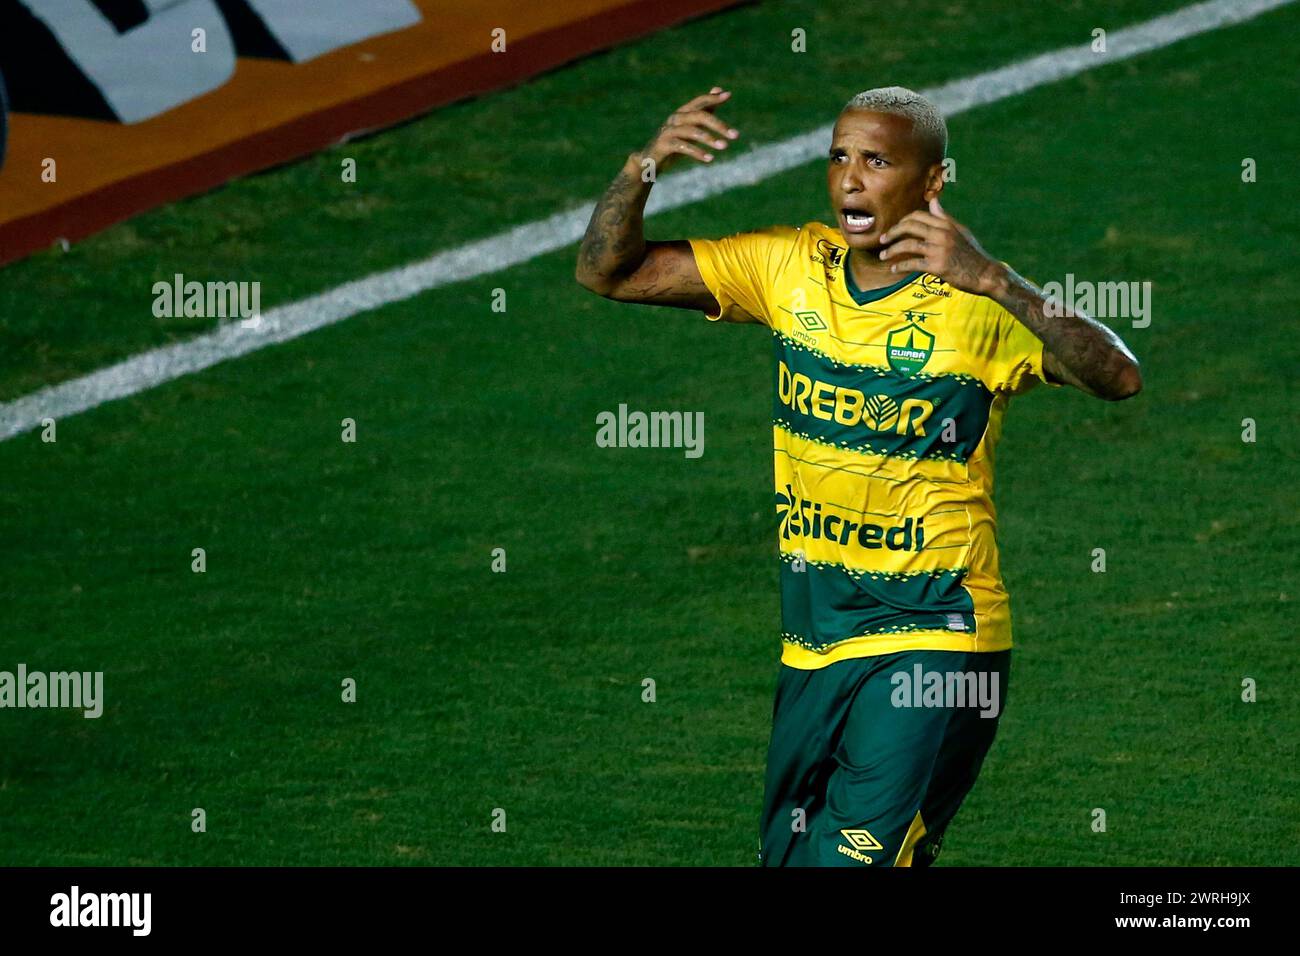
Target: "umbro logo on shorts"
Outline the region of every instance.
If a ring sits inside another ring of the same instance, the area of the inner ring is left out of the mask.
[[[841,829],[841,834],[850,846],[838,845],[837,851],[853,859],[866,864],[870,864],[874,861],[862,851],[883,849],[882,845],[867,829]]]

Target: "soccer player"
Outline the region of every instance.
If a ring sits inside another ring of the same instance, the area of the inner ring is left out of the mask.
[[[579,252],[575,278],[586,288],[612,300],[700,310],[712,321],[765,324],[773,337],[773,422],[783,644],[766,774],[759,854],[763,865],[929,865],[989,750],[1006,697],[1011,638],[1008,598],[999,573],[992,494],[993,454],[1008,401],[1039,383],[1067,384],[1106,401],[1130,398],[1142,388],[1138,362],[1106,326],[1055,301],[986,251],[940,204],[948,128],[932,102],[901,86],[869,90],[853,97],[839,114],[828,151],[827,180],[835,225],[778,226],[717,239],[646,241],[642,212],[656,174],[682,155],[707,164],[739,134],[714,113],[731,95],[717,86],[674,112],[641,152],[632,153],[595,208]]]

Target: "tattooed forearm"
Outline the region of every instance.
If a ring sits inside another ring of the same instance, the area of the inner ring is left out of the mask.
[[[1136,359],[1117,334],[1102,323],[1058,301],[1053,301],[1049,311],[1047,297],[1032,284],[1008,269],[992,297],[1027,327],[1044,343],[1045,363],[1048,373],[1093,395],[1108,400],[1120,400],[1137,394],[1142,384],[1140,370]]]
[[[576,278],[583,286],[605,295],[613,287],[613,280],[637,269],[645,258],[646,246],[643,231],[643,211],[652,184],[642,181],[634,153],[597,202],[579,250]]]
[[[683,240],[648,242],[643,234],[643,210],[652,184],[642,181],[639,155],[633,153],[596,205],[580,248],[575,276],[580,285],[600,295],[618,301],[678,307],[713,312],[718,304],[700,277],[689,242]]]
[[[723,150],[740,134],[713,114],[730,97],[730,92],[716,86],[708,93],[692,98],[668,117],[641,151],[630,154],[618,174],[597,203],[580,247],[574,276],[582,286],[602,296],[619,301],[697,309],[711,314],[721,308],[701,277],[689,241],[646,242],[643,230],[644,208],[655,176],[642,177],[643,167],[657,175],[678,159],[688,157],[707,164],[715,157],[708,149]]]

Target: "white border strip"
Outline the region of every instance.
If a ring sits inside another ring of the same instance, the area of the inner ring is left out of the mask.
[[[265,347],[290,340],[351,317],[456,282],[496,272],[580,241],[594,205],[589,204],[436,254],[412,264],[352,281],[320,294],[268,311],[255,329],[235,322],[186,342],[150,350],[90,374],[43,389],[0,406],[0,442],[34,428],[45,418],[60,419],[139,392]],[[1295,0],[1209,0],[1107,35],[1107,53],[1093,53],[1091,42],[1054,51],[925,91],[949,117],[1098,67],[1168,45],[1182,39],[1249,19]],[[740,187],[752,185],[821,156],[830,139],[831,124],[782,141],[756,148],[717,166],[700,166],[664,178],[647,204],[647,216],[690,204]]]

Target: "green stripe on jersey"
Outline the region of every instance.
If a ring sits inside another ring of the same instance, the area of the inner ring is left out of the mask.
[[[802,570],[796,570],[794,557],[783,555],[780,576],[784,639],[817,652],[849,638],[879,634],[895,634],[921,630],[950,630],[956,633],[975,633],[972,598],[962,585],[967,568],[910,574],[855,571],[836,565],[801,561]]]
[[[774,422],[790,433],[855,452],[907,459],[944,459],[966,463],[984,437],[994,396],[977,378],[961,375],[903,375],[895,370],[837,362],[780,334],[774,336],[775,362]]]

